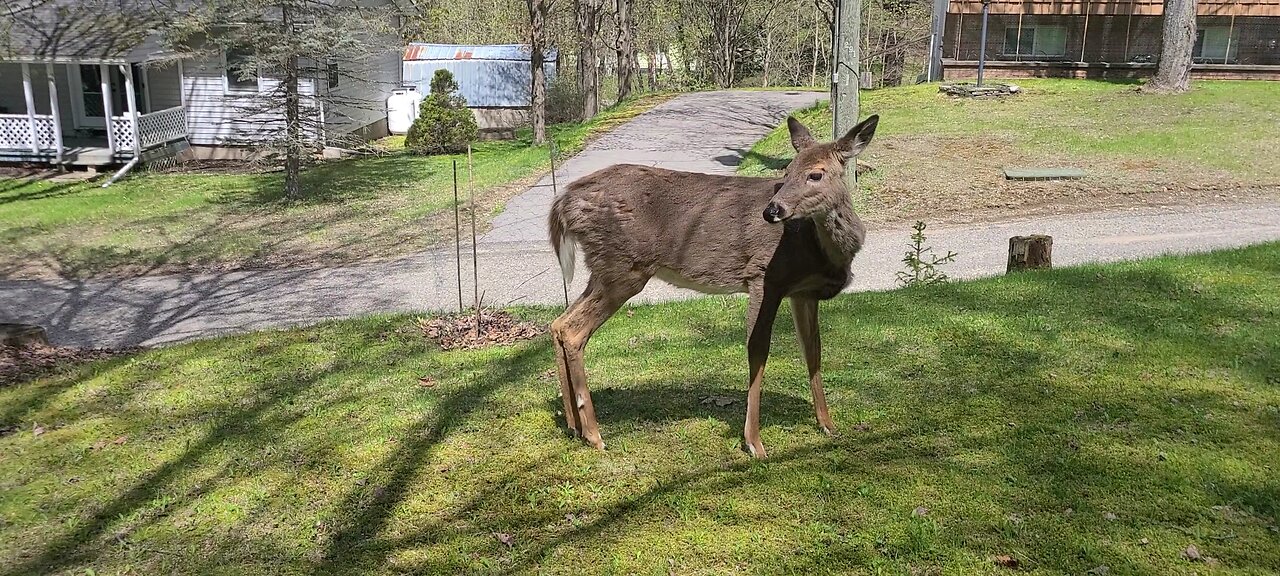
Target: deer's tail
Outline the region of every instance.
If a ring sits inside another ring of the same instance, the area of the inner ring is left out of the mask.
[[[551,244],[557,255],[565,283],[571,284],[574,276],[576,255],[576,240],[573,234],[567,230],[563,215],[563,201],[566,196],[560,196],[553,202],[549,217],[549,235]]]

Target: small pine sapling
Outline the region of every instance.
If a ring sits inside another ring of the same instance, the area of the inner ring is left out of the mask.
[[[441,69],[436,71],[432,79],[430,93],[421,103],[418,117],[411,126],[406,136],[405,146],[413,152],[426,155],[463,152],[477,138],[478,128],[472,112],[467,108],[465,99],[457,93],[459,87],[452,74],[448,70]]]
[[[945,256],[938,256],[932,253],[932,246],[925,246],[926,238],[924,232],[927,225],[922,221],[917,221],[913,227],[913,232],[910,242],[902,260],[907,269],[897,272],[897,282],[904,287],[919,285],[929,285],[945,283],[948,279],[947,275],[937,267],[954,261],[957,254],[949,250]]]

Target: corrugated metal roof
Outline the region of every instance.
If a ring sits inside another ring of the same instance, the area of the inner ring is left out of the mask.
[[[530,58],[529,46],[520,44],[500,45],[471,45],[420,43],[411,43],[406,47],[403,60],[409,61],[470,60],[493,61],[519,61],[528,62]],[[546,49],[543,54],[546,62],[555,62],[559,56],[555,49]]]
[[[420,60],[403,62],[403,82],[416,86],[421,93],[429,94],[431,80],[437,69],[445,69],[451,72],[459,86],[459,94],[465,98],[469,107],[492,107],[515,108],[529,106],[531,97],[531,74],[529,61],[495,60]],[[548,84],[556,78],[556,72],[554,63],[546,63],[544,69]]]

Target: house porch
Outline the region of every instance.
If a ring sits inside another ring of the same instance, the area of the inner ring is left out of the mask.
[[[187,135],[187,116],[181,86],[181,66],[177,62],[166,67],[139,63],[91,61],[40,62],[13,60],[0,63],[0,96],[0,162],[30,162],[60,165],[103,166],[122,163],[154,154],[176,142],[184,142]]]

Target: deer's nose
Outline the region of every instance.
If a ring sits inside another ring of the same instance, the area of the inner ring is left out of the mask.
[[[777,223],[782,221],[787,217],[787,213],[784,207],[774,202],[770,202],[763,212],[763,217],[765,221],[772,223]]]

